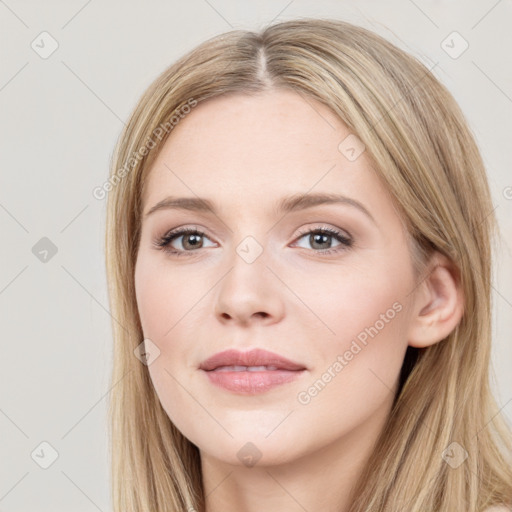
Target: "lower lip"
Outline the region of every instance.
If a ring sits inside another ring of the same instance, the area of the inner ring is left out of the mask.
[[[286,370],[248,371],[214,371],[205,371],[210,381],[214,384],[225,389],[236,393],[252,395],[253,394],[263,393],[278,386],[292,381],[304,373],[304,370],[290,371]]]

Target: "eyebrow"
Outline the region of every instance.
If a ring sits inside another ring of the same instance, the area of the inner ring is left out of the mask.
[[[314,194],[297,194],[281,199],[277,204],[275,209],[276,213],[288,213],[314,207],[319,205],[334,204],[342,204],[355,207],[377,224],[374,217],[364,205],[355,199],[341,195],[329,193],[318,193]],[[210,212],[217,214],[216,208],[213,202],[205,198],[193,197],[175,197],[169,196],[160,201],[150,208],[145,215],[144,218],[159,210],[174,209],[203,212]]]

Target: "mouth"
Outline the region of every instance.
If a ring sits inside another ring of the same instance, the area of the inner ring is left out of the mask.
[[[285,370],[291,371],[307,369],[303,365],[278,354],[261,349],[255,349],[245,352],[229,349],[215,354],[201,363],[200,369],[207,371],[217,370],[223,368],[229,368],[229,371],[268,371]]]
[[[234,350],[228,350],[214,355],[202,363],[200,367],[208,378],[210,383],[225,390],[238,394],[249,395],[264,393],[276,387],[292,381],[298,378],[306,372],[305,366],[277,354],[260,349],[254,349],[247,352],[242,352]]]

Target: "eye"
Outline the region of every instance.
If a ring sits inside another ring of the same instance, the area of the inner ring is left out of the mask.
[[[182,228],[170,232],[154,242],[157,247],[167,252],[177,256],[185,255],[188,252],[194,252],[194,249],[203,248],[203,243],[202,239],[206,237],[205,233],[194,228]],[[174,242],[182,237],[181,245],[184,249],[177,249],[171,245]]]
[[[342,232],[329,227],[323,227],[314,229],[299,233],[301,234],[298,240],[306,238],[306,242],[314,249],[321,249],[314,251],[320,254],[329,254],[343,251],[349,249],[353,244],[353,240]],[[338,244],[336,249],[332,249],[332,239],[338,240]]]

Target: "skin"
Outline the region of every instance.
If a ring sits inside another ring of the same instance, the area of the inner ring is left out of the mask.
[[[207,512],[278,510],[348,510],[353,486],[389,414],[407,345],[423,347],[440,341],[455,328],[462,314],[462,298],[450,262],[436,252],[426,278],[419,285],[415,278],[404,227],[366,152],[351,162],[337,147],[352,132],[326,106],[290,91],[278,90],[253,96],[237,94],[200,103],[174,129],[152,167],[143,198],[143,214],[167,196],[208,198],[216,204],[217,213],[162,209],[144,217],[135,273],[136,297],[144,333],[160,350],[160,355],[147,367],[165,412],[183,434],[200,449]],[[241,395],[213,386],[198,367],[208,357],[229,347],[246,351],[257,346],[278,353],[308,367],[298,379],[258,395]],[[275,212],[274,205],[285,196],[321,192],[342,194],[362,202],[376,221],[346,203],[323,205],[284,214]],[[398,303],[401,309],[350,359],[337,374],[332,368],[360,333],[371,326]],[[156,247],[153,242],[177,227],[190,227],[205,232],[205,237],[178,236],[170,245],[185,255],[176,257]],[[235,251],[246,236],[253,236],[264,251],[250,264]],[[323,227],[334,228],[354,241],[347,249],[333,236],[316,243],[310,232]],[[307,404],[297,399],[330,369],[334,376]],[[237,453],[261,455],[254,466],[245,465]],[[337,253],[321,254],[330,248]]]

